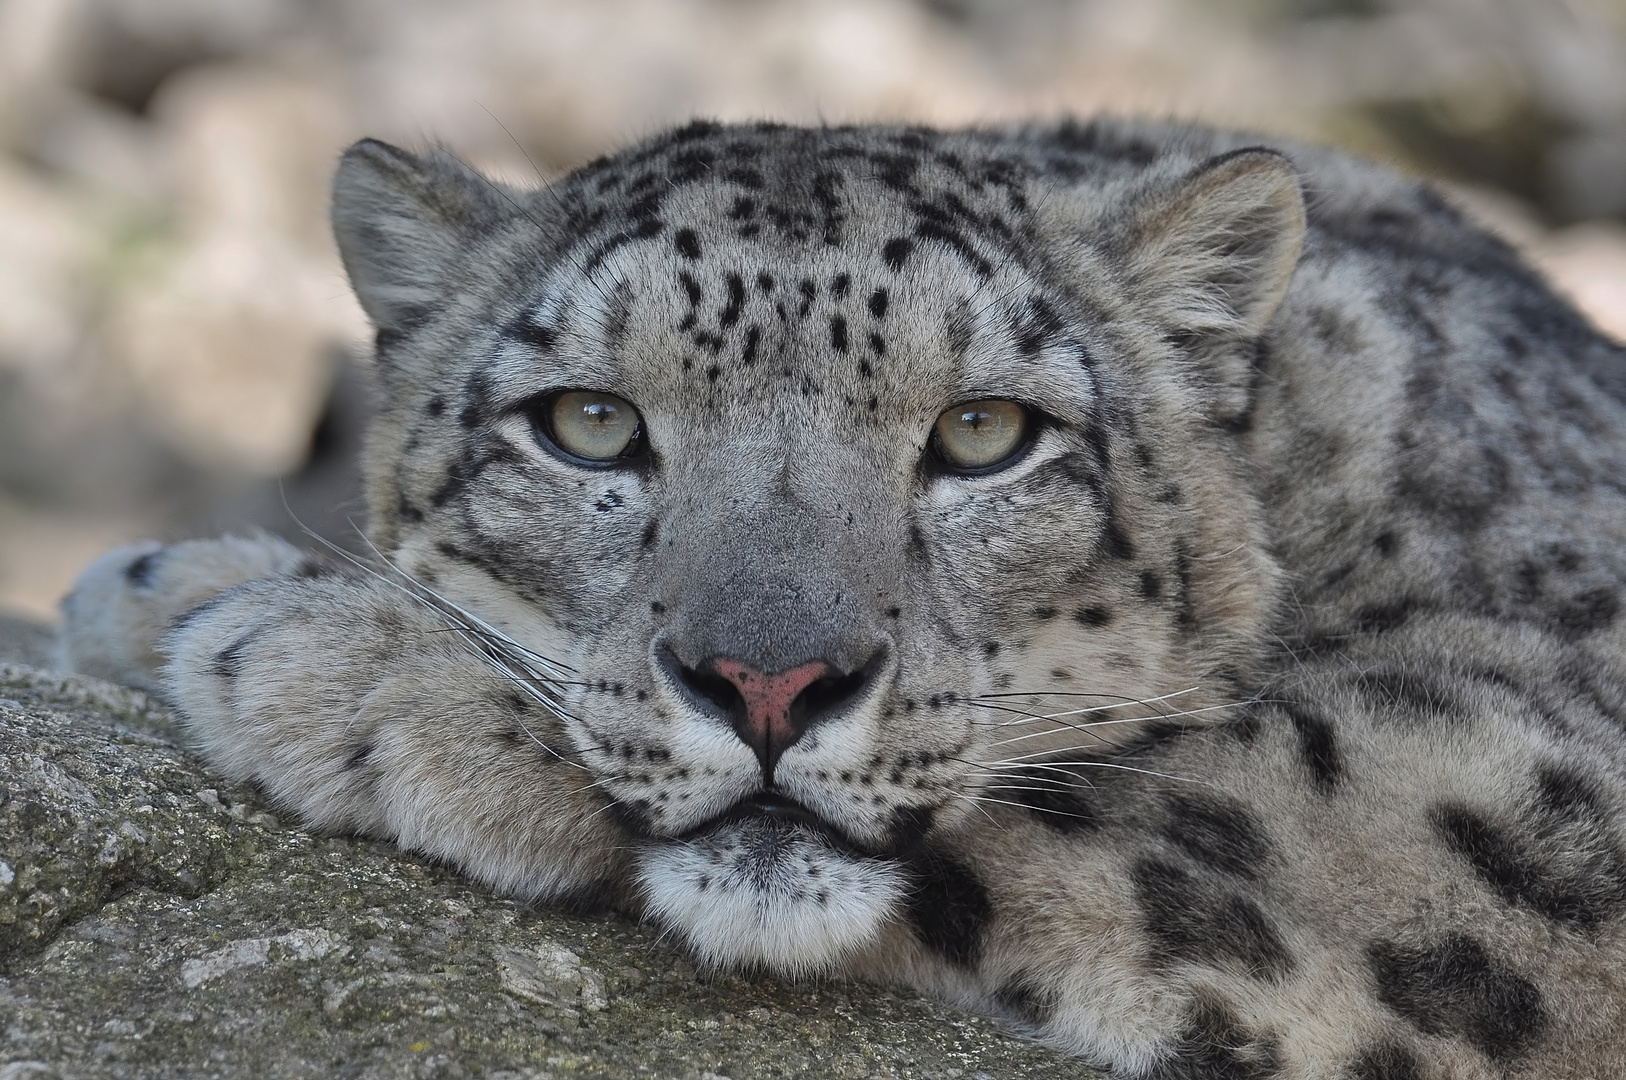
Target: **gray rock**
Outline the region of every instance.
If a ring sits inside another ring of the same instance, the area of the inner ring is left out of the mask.
[[[678,1077],[706,1080],[770,1077],[1079,1077],[1078,1064],[1000,1032],[993,1024],[908,995],[834,981],[800,985],[699,972],[653,929],[611,916],[574,915],[508,900],[384,843],[311,834],[274,816],[253,789],[225,782],[184,751],[173,720],[141,694],[95,681],[0,663],[0,1080],[93,1077]],[[0,648],[39,657],[40,635],[0,620]]]

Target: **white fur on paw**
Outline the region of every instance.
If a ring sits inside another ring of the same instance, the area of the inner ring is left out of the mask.
[[[305,558],[297,548],[267,534],[254,537],[189,541],[167,546],[151,541],[112,550],[87,567],[62,605],[64,623],[59,641],[58,664],[62,669],[88,674],[149,691],[156,688],[163,657],[157,652],[171,621],[218,593],[247,581],[293,573]]]
[[[793,977],[829,969],[876,938],[907,889],[903,872],[892,863],[852,858],[830,848],[810,829],[747,822],[720,829],[702,839],[664,844],[642,854],[639,873],[655,919],[684,937],[699,959],[719,966],[742,967],[761,966]]]

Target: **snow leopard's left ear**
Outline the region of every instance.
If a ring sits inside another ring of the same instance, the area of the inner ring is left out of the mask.
[[[1307,226],[1299,176],[1285,155],[1263,148],[1248,148],[1214,157],[1180,178],[1161,183],[1135,197],[1121,221],[1118,250],[1134,296],[1151,307],[1156,317],[1178,338],[1254,338],[1264,329],[1285,295],[1296,267]]]

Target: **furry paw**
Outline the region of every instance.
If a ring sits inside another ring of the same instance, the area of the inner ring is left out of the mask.
[[[157,650],[169,625],[177,618],[221,592],[251,580],[299,573],[302,567],[316,562],[292,545],[265,533],[253,537],[187,541],[169,545],[147,542],[112,550],[86,569],[62,604],[64,623],[59,641],[58,666],[152,692],[158,686],[158,673],[165,660]]]

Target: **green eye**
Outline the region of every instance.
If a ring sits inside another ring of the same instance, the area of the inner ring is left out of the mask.
[[[636,409],[624,399],[603,392],[573,390],[559,393],[543,406],[546,433],[559,449],[572,456],[592,463],[607,463],[616,459],[633,457],[642,450],[642,423]]]
[[[973,473],[990,471],[1012,460],[1027,443],[1030,424],[1027,410],[1016,402],[1000,399],[980,399],[959,404],[941,414],[934,425],[934,447],[941,460],[952,469]]]

